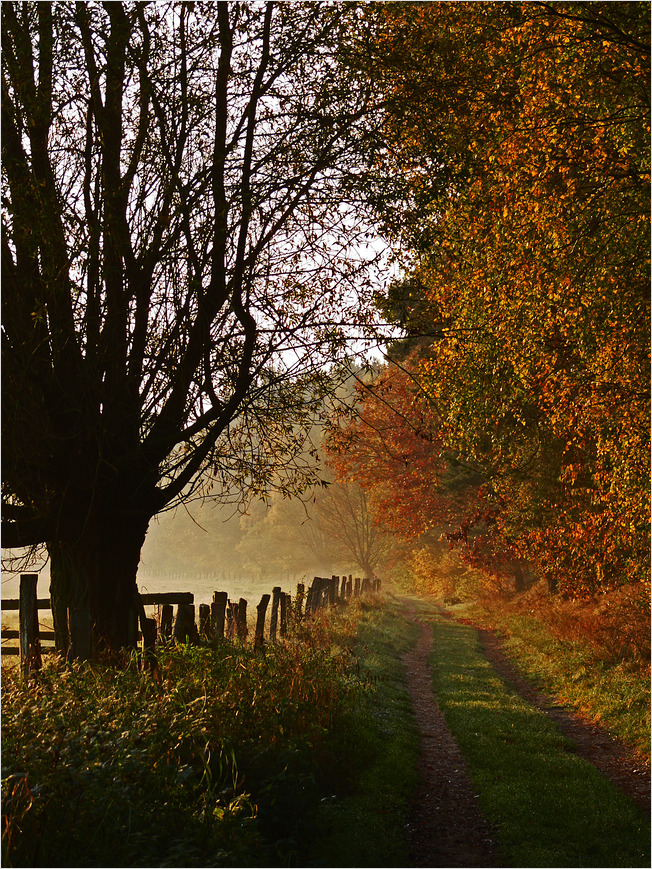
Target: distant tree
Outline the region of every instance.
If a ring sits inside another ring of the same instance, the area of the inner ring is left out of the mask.
[[[261,502],[251,504],[240,520],[242,535],[237,548],[246,569],[262,577],[290,572],[302,575],[331,575],[335,568],[335,553],[333,545],[325,536],[318,522],[314,520],[311,499],[306,492],[305,499],[295,498],[289,499],[273,494],[267,503]]]
[[[312,477],[309,467],[293,462],[303,445],[302,430],[315,407],[305,398],[325,364],[347,346],[346,323],[362,323],[372,287],[362,208],[356,190],[377,131],[373,90],[343,67],[339,59],[362,21],[354,5],[301,3],[2,3],[2,210],[3,546],[15,548],[45,542],[51,562],[51,591],[61,648],[66,646],[65,613],[70,605],[89,609],[98,645],[115,648],[134,642],[139,555],[151,516],[188,495],[301,487]]]
[[[391,538],[375,521],[367,492],[355,482],[334,482],[316,505],[317,519],[323,535],[332,542],[336,550],[360,568],[363,576],[371,578],[377,575],[379,568],[388,552]]]
[[[271,504],[254,507],[242,520],[244,535],[238,545],[238,551],[248,567],[263,572],[292,570],[296,572],[333,574],[346,569],[357,569],[370,578],[377,573],[388,550],[389,536],[373,520],[366,493],[355,482],[345,483],[330,481],[327,486],[316,488],[311,497],[304,499],[284,499],[277,495],[272,496]]]
[[[148,577],[151,591],[155,590],[151,585],[157,576],[174,574],[191,576],[200,573],[219,574],[223,572],[242,571],[242,564],[236,548],[241,539],[240,514],[234,505],[216,503],[212,501],[201,501],[188,504],[183,504],[172,510],[158,514],[150,523],[141,555],[138,583],[142,584],[143,574]]]

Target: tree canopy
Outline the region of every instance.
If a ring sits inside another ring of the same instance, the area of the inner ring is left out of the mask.
[[[388,186],[377,202],[386,225],[412,260],[408,279],[392,288],[383,307],[419,339],[413,400],[436,420],[436,438],[483,476],[482,498],[492,513],[497,544],[528,559],[572,595],[647,577],[649,573],[649,6],[636,3],[461,3],[383,5],[380,14],[384,24],[378,44],[378,77],[388,93]],[[443,470],[437,454],[424,467],[422,488],[437,487]],[[404,490],[395,488],[399,504]]]
[[[502,557],[526,561],[573,594],[647,577],[649,560],[649,5],[641,3],[131,3],[2,3],[3,545],[11,547],[45,544],[51,560],[52,596],[61,648],[68,643],[65,613],[72,607],[89,613],[98,642],[114,647],[133,641],[138,603],[135,575],[150,517],[185,498],[302,490],[316,479],[303,442],[322,401],[332,363],[350,350],[353,331],[371,328],[374,302],[412,339],[393,348],[404,374],[383,374],[362,415],[379,423],[374,436],[349,428],[360,447],[338,471],[361,484],[364,496],[408,535],[442,522],[451,537],[495,565]],[[381,293],[375,219],[408,265],[403,279]],[[374,482],[369,457],[382,455],[378,433],[384,427],[386,479]],[[397,396],[398,417],[386,412],[390,391]]]

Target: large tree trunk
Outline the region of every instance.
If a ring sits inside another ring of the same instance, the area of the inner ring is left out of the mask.
[[[140,610],[136,581],[137,568],[149,520],[143,517],[136,518],[116,512],[108,515],[105,510],[103,515],[89,514],[79,535],[73,539],[52,541],[48,546],[51,562],[51,595],[57,648],[62,654],[77,657],[80,649],[88,649],[88,639],[82,636],[75,636],[76,632],[84,631],[84,623],[90,624],[92,632],[92,646],[94,653],[135,647],[137,638],[137,623]],[[74,618],[69,617],[72,609]]]

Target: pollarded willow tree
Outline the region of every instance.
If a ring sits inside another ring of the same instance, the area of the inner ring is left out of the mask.
[[[136,577],[139,555],[151,517],[177,500],[210,487],[260,491],[278,482],[279,469],[287,469],[285,486],[301,485],[310,470],[291,467],[302,446],[301,424],[310,414],[306,383],[347,345],[346,322],[360,323],[373,282],[373,255],[364,253],[364,226],[355,190],[376,144],[376,117],[371,90],[340,61],[361,21],[354,5],[246,3],[2,3],[3,310],[3,546],[16,548],[45,542],[51,561],[51,590],[61,646],[68,642],[61,629],[68,606],[89,610],[97,642],[112,649],[134,642],[138,602]]]

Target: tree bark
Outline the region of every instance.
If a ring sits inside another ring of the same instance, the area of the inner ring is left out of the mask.
[[[122,648],[135,648],[137,643],[137,627],[140,610],[136,576],[141,550],[149,521],[142,518],[127,517],[118,511],[99,517],[88,516],[85,524],[76,538],[48,543],[51,565],[51,593],[57,650],[65,654],[77,644],[69,632],[74,629],[67,619],[69,608],[87,609],[90,614],[94,646],[97,651],[116,651]]]
[[[514,566],[514,585],[516,592],[521,592],[525,591],[526,587],[525,579],[523,573],[521,565],[517,563]]]

